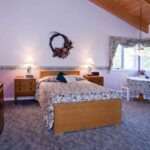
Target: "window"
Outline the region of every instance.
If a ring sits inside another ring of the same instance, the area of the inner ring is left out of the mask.
[[[146,70],[150,70],[150,47],[145,47],[144,49],[147,55],[142,57],[141,58],[141,64],[140,68]]]
[[[118,68],[122,68],[122,47],[120,44],[117,48],[117,50],[114,57],[113,62],[113,68],[120,69]]]
[[[126,48],[125,48],[120,45],[118,45],[113,61],[113,68],[118,69],[137,69],[138,56],[136,54],[136,47]]]
[[[136,56],[136,50],[133,46],[132,48],[126,48],[122,49],[125,51],[123,51],[124,55],[123,62],[123,68],[126,69],[136,69],[137,60],[138,56]]]

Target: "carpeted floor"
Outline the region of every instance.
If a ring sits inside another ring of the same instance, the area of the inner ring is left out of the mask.
[[[53,131],[48,132],[44,125],[42,121],[42,116],[39,105],[33,101],[28,102],[22,102],[17,105],[10,103],[5,105],[5,126],[2,135],[0,135],[0,150],[150,150],[150,103],[139,102],[135,101],[128,102],[123,102],[123,106],[122,123],[120,126],[115,126],[103,127],[95,129],[91,129],[87,130],[68,133],[66,133],[61,136],[55,136]]]

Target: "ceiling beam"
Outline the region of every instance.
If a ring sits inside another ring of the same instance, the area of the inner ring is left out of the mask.
[[[90,1],[99,6],[103,8],[111,13],[127,22],[138,29],[140,29],[140,18],[138,17],[133,16],[132,14],[128,12],[117,4],[111,0],[90,0]],[[148,33],[148,23],[146,23],[143,19],[142,24],[142,29],[141,27],[142,31],[143,31],[147,33]],[[146,1],[150,1],[150,0],[144,0]]]
[[[145,3],[149,6],[150,6],[150,0],[144,0]]]

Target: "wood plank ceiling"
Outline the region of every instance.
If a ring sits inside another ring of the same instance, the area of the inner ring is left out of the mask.
[[[133,26],[139,29],[140,29],[140,8],[141,0],[89,0],[92,2],[108,11],[118,17],[119,17]],[[142,5],[142,25],[141,29],[145,32],[148,33],[148,25],[150,25],[150,0],[143,0]]]

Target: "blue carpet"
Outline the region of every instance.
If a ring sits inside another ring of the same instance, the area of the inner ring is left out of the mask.
[[[12,104],[14,103],[5,104],[5,124],[3,132],[0,136],[0,150],[150,150],[150,103],[141,102],[135,101],[128,102],[123,102],[122,113],[122,121],[121,125],[117,126],[111,126],[92,129],[81,131],[66,133],[61,136],[54,136],[53,130],[48,132],[44,125],[42,121],[42,114],[39,105],[35,102],[31,101],[29,102],[22,102],[17,105]]]

